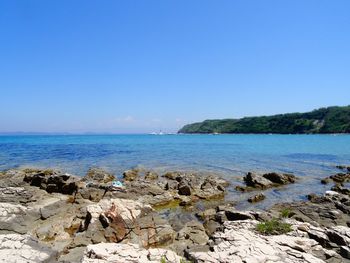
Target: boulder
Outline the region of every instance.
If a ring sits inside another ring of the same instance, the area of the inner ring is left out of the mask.
[[[184,195],[189,196],[191,195],[191,188],[187,183],[182,181],[182,182],[179,183],[178,188],[178,192],[180,195]]]

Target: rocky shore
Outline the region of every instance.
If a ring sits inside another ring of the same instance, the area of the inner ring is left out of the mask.
[[[278,204],[263,212],[237,210],[233,204],[225,200],[225,195],[230,186],[224,179],[212,174],[180,172],[168,172],[161,175],[149,170],[135,169],[124,172],[121,184],[113,174],[98,168],[91,168],[83,178],[53,170],[25,169],[16,169],[0,172],[0,262],[198,262],[350,262],[350,190],[346,187],[350,177],[349,169],[344,169],[342,173],[322,179],[322,183],[334,184],[331,190],[320,196],[312,194],[307,195],[308,200],[286,204]],[[252,192],[248,202],[259,202],[265,198],[263,191],[268,188],[279,187],[292,183],[298,183],[298,178],[290,174],[268,173],[264,174],[248,173],[243,179],[245,185],[236,188],[236,191]]]

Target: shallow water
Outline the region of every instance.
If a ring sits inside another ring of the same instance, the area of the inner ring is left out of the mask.
[[[319,179],[338,172],[333,165],[340,164],[350,164],[350,135],[186,135],[62,135],[58,136],[0,136],[0,169],[31,166],[40,167],[54,167],[63,171],[79,175],[84,175],[90,166],[98,166],[106,169],[120,176],[124,170],[137,166],[154,169],[159,172],[163,172],[167,170],[193,170],[218,173],[227,179],[232,183],[226,199],[239,201],[238,206],[242,208],[247,208],[252,206],[245,201],[250,194],[240,194],[234,190],[234,185],[239,184],[243,174],[249,171],[276,171],[292,173],[300,177],[298,183],[285,187],[266,191],[268,197],[264,202],[254,205],[258,208],[264,208],[276,202],[298,200],[305,198],[306,193],[314,192],[319,193],[329,188],[320,184]]]

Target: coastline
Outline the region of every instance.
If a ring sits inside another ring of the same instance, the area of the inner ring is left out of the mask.
[[[15,261],[25,249],[27,262],[38,262],[37,253],[42,256],[39,262],[109,262],[114,260],[118,262],[163,262],[183,262],[188,259],[192,262],[225,262],[235,260],[240,263],[246,257],[272,259],[279,258],[293,262],[345,262],[349,259],[350,231],[350,191],[346,186],[350,176],[348,169],[341,166],[342,170],[337,176],[324,179],[323,183],[336,184],[331,190],[320,196],[310,194],[305,196],[309,200],[286,204],[280,203],[264,211],[243,211],[236,208],[234,203],[226,201],[225,196],[232,187],[223,179],[213,174],[170,172],[159,174],[149,170],[132,169],[124,172],[121,188],[111,188],[111,183],[117,180],[114,175],[98,168],[93,168],[82,178],[52,170],[43,170],[31,169],[2,171],[0,177],[1,184],[0,191],[0,242],[5,252],[1,257],[9,257]],[[273,173],[248,173],[243,179],[245,186],[235,190],[247,192],[253,197],[252,202],[259,202],[261,197],[267,189],[279,188],[284,185],[298,183],[299,178],[292,175]],[[277,235],[267,235],[257,232],[257,226],[275,218],[290,226],[290,231]],[[8,244],[17,244],[18,250],[13,250]],[[251,251],[250,255],[244,254],[247,249]],[[280,215],[288,210],[287,215]]]

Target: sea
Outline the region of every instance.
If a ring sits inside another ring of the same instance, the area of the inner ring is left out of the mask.
[[[167,171],[185,171],[218,174],[227,180],[232,184],[228,188],[226,202],[234,202],[239,208],[246,209],[253,207],[260,209],[264,209],[278,202],[288,202],[306,199],[306,195],[310,193],[322,193],[330,189],[332,185],[324,185],[320,184],[321,179],[339,172],[335,165],[350,165],[350,135],[276,135],[230,134],[210,135],[188,134],[157,135],[141,134],[123,135],[18,135],[14,136],[4,135],[0,136],[0,170],[26,167],[55,168],[67,173],[83,176],[90,167],[100,167],[114,173],[118,178],[122,178],[123,171],[136,167],[154,170],[161,174]],[[294,184],[268,190],[264,192],[267,197],[262,203],[250,204],[245,200],[254,193],[241,193],[235,190],[235,185],[241,185],[243,176],[249,171],[262,172],[273,172],[292,173],[300,179]]]

